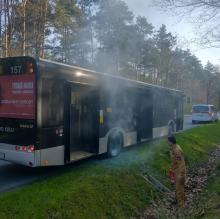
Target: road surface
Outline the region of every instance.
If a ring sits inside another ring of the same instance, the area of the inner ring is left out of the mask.
[[[192,119],[191,115],[185,115],[184,118],[183,130],[187,130],[197,126],[200,124],[192,124]]]
[[[65,167],[59,167],[39,168],[31,168],[14,164],[13,164],[3,161],[0,160],[0,192],[7,191],[17,187],[19,187],[26,184],[51,176],[51,174],[56,174],[58,171],[58,169],[62,171],[62,169],[65,169]],[[184,119],[184,130],[192,128],[198,126],[196,125],[192,125],[191,122],[191,116],[185,116]]]
[[[27,167],[15,164],[13,164],[3,161],[0,160],[0,193],[23,185],[27,184],[42,178],[47,177],[50,172],[51,168],[47,169],[41,168],[34,169]]]

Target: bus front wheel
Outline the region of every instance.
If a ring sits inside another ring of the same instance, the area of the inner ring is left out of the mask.
[[[115,157],[119,155],[121,151],[122,145],[122,136],[121,138],[120,134],[114,134],[110,136],[108,142],[108,153],[107,151],[108,157]]]

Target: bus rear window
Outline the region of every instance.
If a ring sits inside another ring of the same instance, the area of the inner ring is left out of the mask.
[[[12,75],[17,76],[15,75],[31,74],[35,73],[35,68],[34,61],[32,58],[26,57],[18,57],[14,58],[8,58],[0,59],[0,76],[7,75]]]

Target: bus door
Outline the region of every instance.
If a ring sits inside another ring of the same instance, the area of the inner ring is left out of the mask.
[[[151,93],[147,91],[147,92],[145,91],[138,94],[139,96],[138,101],[139,103],[137,104],[138,108],[137,129],[138,133],[138,141],[140,141],[152,138],[153,130],[153,99]]]
[[[99,116],[98,112],[99,106],[99,98],[98,91],[97,87],[94,87],[86,85],[75,84],[71,84],[71,90],[70,113],[70,160],[77,160],[85,158],[97,153],[98,149],[99,129]]]
[[[184,129],[183,128],[183,97],[181,96],[182,97],[178,97],[178,99],[176,101],[176,121],[177,131],[180,130]]]

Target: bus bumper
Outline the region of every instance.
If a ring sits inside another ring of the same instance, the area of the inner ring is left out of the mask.
[[[21,150],[17,150],[15,149],[16,145],[12,145],[8,144],[0,143],[0,160],[4,160],[10,162],[19,164],[31,167],[46,166],[51,166],[64,165],[64,145],[55,147],[38,150],[32,151],[34,152],[29,152],[27,151],[25,152]]]
[[[13,145],[0,143],[0,160],[3,160],[19,164],[31,167],[35,167],[36,166],[35,157],[35,153],[33,152],[25,152],[20,150],[18,151],[15,149],[16,145]]]

